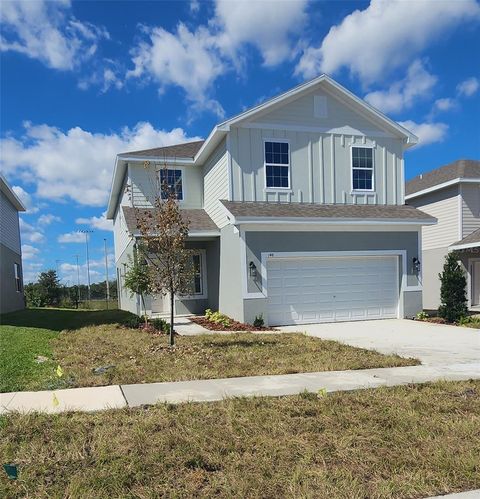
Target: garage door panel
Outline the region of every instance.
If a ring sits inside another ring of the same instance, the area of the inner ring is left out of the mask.
[[[268,316],[269,324],[274,325],[373,319],[390,318],[398,317],[398,274],[397,257],[368,257],[340,257],[274,258],[267,261]]]

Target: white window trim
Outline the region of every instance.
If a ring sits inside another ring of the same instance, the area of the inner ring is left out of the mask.
[[[207,278],[206,249],[200,249],[198,250],[193,250],[200,255],[201,276],[202,286],[202,294],[185,295],[181,295],[175,298],[178,301],[208,299]]]
[[[291,175],[291,151],[290,142],[288,139],[276,138],[263,138],[263,147],[264,173],[264,192],[292,192]],[[288,187],[267,187],[267,176],[266,169],[267,165],[266,160],[265,146],[266,142],[288,143],[288,165],[268,163],[269,166],[288,166]]]
[[[22,284],[20,268],[20,264],[16,262],[14,262],[14,273],[15,289],[17,293],[21,293],[22,291]],[[17,283],[19,284],[18,289],[17,287]]]
[[[473,306],[478,306],[476,305],[472,305],[472,298],[473,287],[474,283],[472,277],[472,271],[474,263],[479,262],[480,262],[480,258],[476,257],[472,257],[474,258],[469,258],[468,257],[466,266],[467,268],[467,305],[469,309]]]
[[[180,204],[185,204],[186,196],[187,193],[185,181],[185,167],[181,166],[173,165],[167,165],[165,169],[168,170],[181,170],[182,190],[182,199],[176,201]],[[161,167],[157,169],[157,177],[156,179],[158,183],[157,188],[159,191],[161,200],[164,200],[161,195],[161,172],[165,168]]]
[[[363,144],[352,144],[350,147],[350,169],[351,189],[351,193],[370,193],[375,192],[375,156],[374,152],[375,148],[373,145]],[[353,165],[353,148],[357,148],[372,149],[372,168],[355,168],[355,169],[372,170],[372,189],[354,189],[353,182],[353,173],[354,169]]]

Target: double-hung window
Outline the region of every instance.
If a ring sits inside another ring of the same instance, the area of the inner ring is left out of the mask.
[[[182,172],[181,170],[177,169],[161,169],[160,172],[160,181],[161,195],[162,199],[168,199],[169,194],[173,194],[177,200],[183,200]]]
[[[266,183],[266,188],[290,188],[290,162],[289,145],[287,142],[265,141],[265,161]]]
[[[192,258],[193,258],[193,291],[195,295],[203,295],[203,286],[202,263],[202,259],[200,254],[194,254]]]
[[[18,263],[14,263],[14,272],[15,284],[15,288],[17,292],[21,292],[22,290],[22,284],[21,279],[20,266]]]
[[[373,149],[365,147],[352,147],[352,184],[353,190],[369,191],[373,191]]]

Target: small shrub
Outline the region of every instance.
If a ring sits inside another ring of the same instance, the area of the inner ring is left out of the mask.
[[[129,318],[125,320],[122,324],[124,327],[134,329],[138,329],[143,323],[144,325],[144,320],[140,317],[136,315],[134,315]]]
[[[219,311],[214,312],[210,309],[205,310],[205,315],[206,319],[213,323],[222,325],[223,327],[227,328],[231,326],[231,321],[228,316],[219,312]]]
[[[164,332],[165,333],[169,333],[170,329],[170,325],[168,322],[161,318],[155,318],[151,320],[150,319],[150,324],[158,331]]]
[[[253,324],[254,327],[258,327],[259,328],[264,326],[264,323],[263,314],[259,314],[261,315],[255,317]]]
[[[422,321],[424,321],[430,318],[429,314],[423,311],[422,312],[418,312],[416,315],[416,319]]]
[[[464,316],[459,319],[458,324],[462,326],[467,325],[475,324],[480,324],[480,317],[470,316]]]

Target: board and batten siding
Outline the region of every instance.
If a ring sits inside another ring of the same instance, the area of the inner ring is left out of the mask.
[[[139,162],[132,162],[128,164],[132,204],[136,207],[151,207],[156,193],[160,189],[159,178],[159,171],[164,167],[164,163],[157,163],[151,162],[149,166],[145,168],[143,163]],[[179,165],[167,164],[167,168],[176,169],[180,169],[182,173],[183,200],[180,204],[182,208],[202,208],[203,202],[203,191],[202,168],[197,166],[189,165]]]
[[[0,194],[0,242],[8,248],[19,255],[21,254],[21,247],[19,223],[19,217],[18,212],[14,206],[2,191]]]
[[[114,237],[115,261],[117,262],[121,257],[128,245],[131,240],[131,237],[127,228],[123,213],[121,206],[119,206],[115,215],[113,223]]]
[[[223,208],[219,200],[228,200],[229,192],[228,163],[226,147],[226,140],[223,140],[206,161],[203,168],[204,194],[204,208],[207,213],[220,228],[225,226],[228,222]]]
[[[403,146],[401,140],[387,137],[370,137],[354,135],[257,128],[244,127],[232,127],[231,132],[230,149],[232,161],[233,199],[239,201],[260,201],[341,204],[386,204],[390,205],[403,204],[402,170],[403,166]],[[266,190],[264,160],[264,140],[275,139],[287,140],[290,145],[290,156],[291,190]],[[352,192],[351,146],[365,146],[372,147],[374,152],[374,190],[370,192]]]
[[[459,210],[459,190],[457,185],[452,187],[433,192],[411,200],[407,203],[438,219],[437,225],[429,226],[422,227],[422,246],[423,250],[446,247],[459,240],[459,225],[460,221]]]
[[[474,231],[480,228],[480,184],[462,184],[461,187],[462,203],[463,237],[465,237]]]

